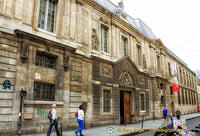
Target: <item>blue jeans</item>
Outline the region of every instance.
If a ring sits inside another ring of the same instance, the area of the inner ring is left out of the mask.
[[[77,121],[79,125],[79,129],[76,131],[75,131],[77,134],[79,131],[81,136],[82,134],[82,130],[84,127],[84,121],[79,119],[77,119]]]
[[[47,136],[50,136],[52,129],[53,125],[54,125],[57,135],[58,136],[60,136],[60,132],[58,128],[58,124],[57,119],[56,121],[55,119],[53,124],[51,124],[52,120],[50,120],[50,124],[47,134]]]

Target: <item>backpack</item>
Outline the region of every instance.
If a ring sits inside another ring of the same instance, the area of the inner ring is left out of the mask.
[[[75,117],[78,117],[78,112],[76,112],[75,115]]]
[[[48,120],[49,118],[51,121],[52,117],[52,114],[50,109],[48,116]]]

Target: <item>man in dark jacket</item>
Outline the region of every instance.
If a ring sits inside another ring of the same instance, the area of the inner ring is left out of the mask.
[[[164,107],[163,112],[164,119],[166,120],[168,111],[167,111],[166,107]]]
[[[177,109],[176,114],[177,119],[181,119],[180,118],[181,113],[179,109]]]

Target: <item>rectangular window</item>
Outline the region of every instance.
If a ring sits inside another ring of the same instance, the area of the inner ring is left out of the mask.
[[[188,94],[189,92],[189,103],[191,106],[191,94],[189,90]]]
[[[38,27],[42,29],[46,30],[50,32],[53,32],[54,26],[55,10],[56,6],[55,8],[56,3],[52,0],[40,0],[39,18],[38,19]]]
[[[160,83],[160,89],[164,90],[162,89],[164,89],[164,84],[162,83]]]
[[[179,92],[178,90],[178,103],[181,104],[181,103],[180,90]]]
[[[185,104],[184,93],[183,89],[182,92],[182,103]]]
[[[108,28],[103,26],[101,28],[101,50],[105,52],[109,52],[107,50],[107,42],[108,32]]]
[[[160,58],[161,57],[157,56],[157,72],[160,72]]]
[[[141,106],[141,111],[144,111],[145,109],[145,101],[144,94],[140,94]]]
[[[180,79],[180,83],[183,83],[182,76],[182,71],[180,69],[180,75],[179,73],[180,77],[179,75]]]
[[[165,104],[164,97],[165,96],[161,96],[161,104]]]
[[[137,46],[137,55],[138,61],[138,65],[141,65],[141,47],[139,46]]]
[[[187,91],[185,91],[186,104],[188,104],[188,98]]]
[[[57,56],[55,56],[50,54],[44,53],[46,52],[41,52],[37,51],[36,54],[36,63],[34,63],[38,66],[47,67],[47,68],[51,68],[55,69],[55,67]]]
[[[171,77],[171,66],[169,62],[168,64],[168,69],[169,77]]]
[[[109,90],[103,90],[103,104],[104,106],[103,111],[106,112],[111,112],[111,91]]]
[[[173,89],[171,85],[170,88],[170,94],[173,95]]]
[[[122,38],[122,54],[123,58],[125,56],[127,56],[127,39],[126,38]]]
[[[53,101],[55,98],[55,85],[53,84],[44,83],[34,82],[34,91],[33,98],[34,100],[38,100]]]

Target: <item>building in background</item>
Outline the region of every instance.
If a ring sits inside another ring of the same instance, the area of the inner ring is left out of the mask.
[[[22,134],[47,132],[49,125],[48,112],[54,102],[57,106],[58,118],[64,130],[77,127],[76,119],[74,115],[78,109],[79,104],[84,104],[84,108],[87,116],[85,120],[86,127],[98,126],[112,124],[116,124],[133,123],[142,119],[142,115],[146,119],[161,118],[162,114],[162,109],[166,106],[173,115],[177,107],[184,114],[196,112],[197,102],[197,92],[196,75],[186,64],[164,45],[160,39],[156,37],[150,28],[143,22],[139,19],[134,19],[125,13],[123,2],[119,2],[117,6],[106,0],[26,0],[6,1],[0,1],[0,112],[0,134],[16,134],[20,129]],[[172,92],[171,63],[176,62],[177,77],[179,88],[179,92]],[[20,92],[23,88],[26,94],[21,101]],[[22,125],[19,125],[19,115],[21,115]],[[22,114],[20,111],[20,101],[22,102]]]

